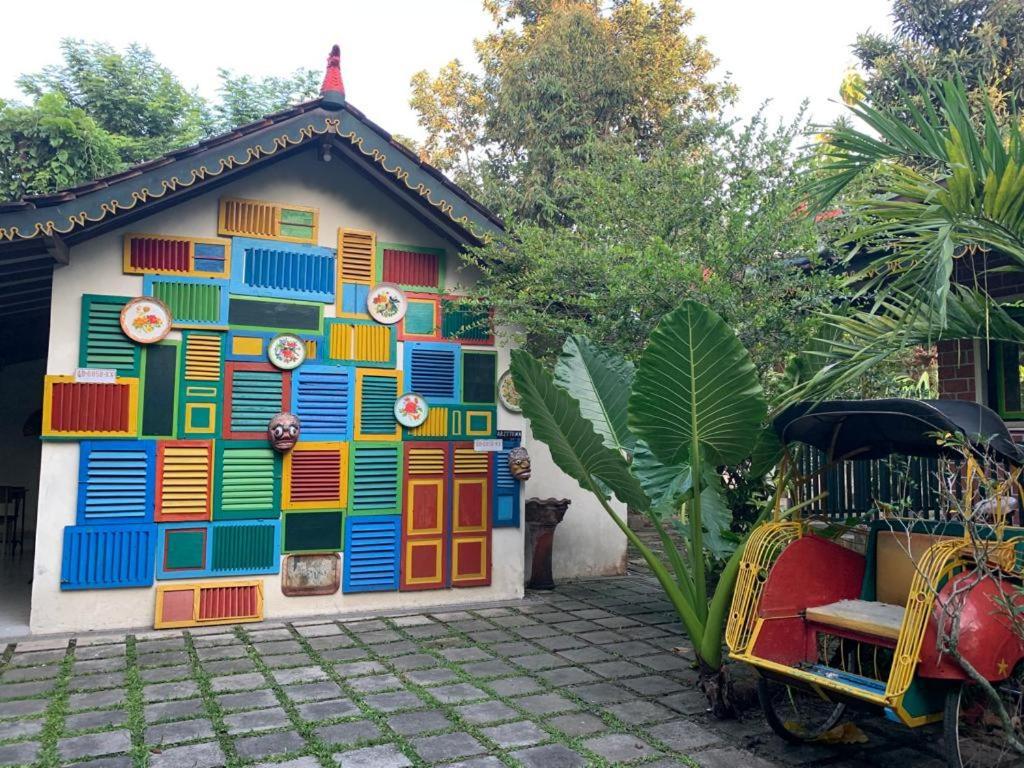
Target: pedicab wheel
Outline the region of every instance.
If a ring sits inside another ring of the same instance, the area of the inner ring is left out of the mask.
[[[944,744],[948,768],[1021,768],[1024,764],[1024,753],[1013,747],[1010,741],[1024,742],[1024,663],[1018,665],[1008,679],[993,685],[1007,713],[1012,731],[1008,731],[993,702],[979,685],[965,684],[947,694],[944,715]]]
[[[758,684],[758,695],[767,723],[775,733],[788,742],[795,744],[802,744],[816,739],[839,724],[846,710],[845,704],[830,701],[813,692],[762,677]]]

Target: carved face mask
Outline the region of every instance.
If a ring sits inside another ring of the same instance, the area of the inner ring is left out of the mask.
[[[300,421],[295,414],[288,412],[276,414],[270,421],[268,427],[268,439],[273,449],[282,453],[290,451],[295,445],[299,437],[301,429]]]
[[[527,450],[523,447],[517,447],[509,450],[508,460],[510,473],[517,481],[527,481],[531,476],[531,461]]]

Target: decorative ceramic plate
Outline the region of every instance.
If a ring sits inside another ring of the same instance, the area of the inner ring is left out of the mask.
[[[403,426],[409,428],[418,427],[426,421],[429,411],[429,406],[423,397],[414,393],[407,393],[400,396],[395,402],[394,413],[396,420]]]
[[[304,343],[296,336],[288,334],[281,334],[272,338],[267,349],[268,360],[276,367],[285,370],[291,370],[296,368],[304,362],[306,352]]]
[[[141,344],[151,344],[163,340],[171,330],[172,322],[172,316],[168,307],[158,299],[148,296],[142,296],[131,299],[123,308],[120,315],[120,324],[123,331],[131,340]]]
[[[367,304],[368,312],[374,320],[380,323],[389,325],[397,323],[404,317],[408,308],[408,302],[404,293],[398,286],[388,283],[380,283],[373,287],[367,298]]]
[[[497,390],[499,400],[503,407],[509,411],[515,413],[521,413],[520,395],[516,390],[510,370],[506,370],[501,376],[498,381]]]

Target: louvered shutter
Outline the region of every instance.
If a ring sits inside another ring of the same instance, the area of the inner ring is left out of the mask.
[[[426,421],[418,427],[405,430],[403,440],[435,440],[449,437],[449,423],[450,417],[449,408],[445,406],[432,406],[429,410]]]
[[[441,301],[441,335],[444,339],[464,344],[493,345],[492,320],[491,313],[485,309],[470,306],[455,298],[450,298]]]
[[[156,521],[161,522],[194,521],[210,520],[212,511],[213,443],[209,441],[193,440],[160,441],[158,445],[157,464]]]
[[[495,501],[493,515],[493,527],[520,527],[520,483],[512,475],[509,469],[508,457],[511,449],[519,446],[521,442],[521,432],[503,432],[498,435],[503,441],[503,449],[495,454],[494,463],[495,491]]]
[[[372,321],[346,320],[327,320],[326,325],[325,337],[326,351],[323,360],[344,363],[354,363],[361,367],[394,368],[396,363],[396,338],[394,326],[382,325]]]
[[[235,294],[287,298],[331,303],[335,301],[336,267],[336,256],[333,249],[315,246],[241,238],[235,238],[233,242],[233,260],[231,282],[231,292]]]
[[[221,377],[222,344],[223,336],[216,334],[189,332],[184,336],[185,348],[185,380],[195,382],[219,382]]]
[[[338,252],[341,264],[340,268],[341,280],[346,283],[370,285],[376,282],[375,256],[376,248],[376,236],[374,232],[354,229],[338,228]]]
[[[300,440],[347,440],[351,438],[351,430],[354,390],[354,372],[346,367],[311,365],[307,363],[292,372],[292,410],[299,417],[302,427]]]
[[[269,446],[266,440],[258,441],[229,441],[219,440],[217,444],[215,503],[213,516],[215,520],[278,518],[279,514],[278,497],[280,482],[280,458]]]
[[[356,386],[356,405],[354,425],[354,440],[401,440],[401,428],[394,415],[395,401],[401,393],[401,371],[372,371],[359,369],[357,373]]]
[[[345,522],[343,589],[345,593],[380,591],[393,591],[399,589],[400,537],[400,517],[396,515],[349,517]]]
[[[79,525],[136,524],[153,521],[154,493],[154,476],[156,467],[155,446],[152,441],[140,440],[136,441],[83,441],[80,445],[77,521]]]
[[[172,327],[179,328],[223,327],[228,323],[228,281],[203,278],[175,278],[147,275],[144,279],[144,294],[153,296],[167,305],[172,315]]]
[[[399,511],[401,444],[351,443],[350,450],[349,499],[349,514],[395,514]]]
[[[161,629],[260,621],[263,617],[263,584],[261,580],[245,581],[162,585],[157,587],[154,628]]]
[[[120,376],[137,376],[139,371],[140,346],[131,341],[123,332],[120,325],[120,314],[129,297],[86,294],[82,296],[81,331],[79,367],[115,369]]]
[[[493,486],[492,473],[492,453],[475,451],[472,443],[454,443],[452,448],[451,583],[453,587],[483,586],[491,583],[491,512],[490,507]]]
[[[444,251],[436,249],[420,248],[381,243],[382,281],[420,290],[439,290],[442,286],[442,274],[444,258]]]
[[[157,528],[154,524],[115,526],[67,526],[64,531],[60,589],[65,590],[107,589],[151,586],[154,579],[154,558]]]
[[[318,237],[318,210],[309,207],[252,200],[227,198],[220,201],[219,222],[218,233],[224,235],[235,235],[316,244]]]
[[[284,477],[282,503],[283,509],[341,509],[345,507],[347,499],[346,489],[348,472],[348,443],[338,441],[325,442],[300,443],[284,457]]]
[[[461,349],[457,345],[440,343],[407,342],[404,349],[406,378],[408,388],[426,398],[430,405],[454,403],[458,401],[460,392],[459,383],[460,378],[459,367]]]
[[[278,521],[263,521],[255,522],[242,521],[238,522],[220,522],[212,524],[211,559],[211,576],[239,575],[274,574],[279,572],[280,560],[280,525]]]
[[[447,583],[447,542],[449,531],[447,494],[450,457],[450,443],[407,443],[404,447],[404,506],[402,516],[402,549],[401,590],[406,591],[444,588]]]
[[[230,241],[225,239],[196,238],[131,233],[124,235],[124,272],[128,274],[164,274],[190,276],[228,277],[230,259]]]
[[[138,412],[139,380],[135,378],[118,378],[115,383],[88,383],[76,382],[72,376],[47,375],[44,379],[43,418],[42,433],[44,437],[83,437],[104,438],[133,437],[138,435]]]
[[[227,362],[225,366],[226,391],[225,396],[226,406],[224,414],[223,435],[230,439],[250,439],[265,438],[269,422],[277,413],[290,410],[290,396],[291,372],[277,369],[268,363]]]

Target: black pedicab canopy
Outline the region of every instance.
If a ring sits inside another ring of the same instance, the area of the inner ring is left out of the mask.
[[[826,453],[829,461],[883,458],[892,454],[927,457],[952,456],[956,452],[939,444],[936,434],[955,433],[965,438],[975,447],[995,459],[1024,466],[1024,453],[1013,441],[1003,420],[988,407],[973,402],[949,400],[916,400],[892,398],[869,400],[832,400],[796,403],[788,407],[773,420],[773,427],[783,444],[794,442],[806,443]]]

